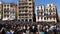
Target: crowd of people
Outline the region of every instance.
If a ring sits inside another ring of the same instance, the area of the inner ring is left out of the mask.
[[[30,23],[26,24],[28,23],[21,24],[23,23],[19,24],[13,24],[15,25],[7,24],[2,24],[4,25],[0,24],[0,34],[60,34],[60,26],[58,25],[45,25],[32,23],[28,24]]]

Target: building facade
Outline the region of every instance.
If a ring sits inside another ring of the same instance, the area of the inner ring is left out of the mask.
[[[10,20],[16,20],[16,16],[17,18],[16,13],[17,9],[17,5],[13,4],[15,3],[10,3]]]
[[[36,8],[36,22],[40,22],[45,21],[44,19],[45,15],[44,17],[45,8],[44,10],[44,5],[37,5]]]
[[[57,13],[57,9],[55,5],[53,4],[47,4],[46,6],[46,10],[47,22],[57,22],[58,18],[56,17],[58,16]]]
[[[16,5],[13,3],[8,3],[10,4],[4,3],[3,6],[3,19],[1,20],[14,20],[15,18],[16,9]]]
[[[2,1],[1,0],[0,3],[0,20],[2,19],[2,15],[3,9],[2,11],[3,7],[2,5],[3,5]]]
[[[8,20],[9,16],[9,6],[11,5],[4,3],[3,6],[3,19],[1,20]]]
[[[30,21],[33,22],[33,18],[34,8],[34,1],[32,0],[18,0],[18,17],[17,18],[19,21],[28,22]]]
[[[36,7],[36,22],[58,22],[58,18],[57,9],[55,5],[53,4],[47,4],[45,8],[44,5],[40,5]]]

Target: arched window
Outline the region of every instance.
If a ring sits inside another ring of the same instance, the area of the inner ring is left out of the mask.
[[[29,21],[32,21],[32,19],[29,19]]]
[[[25,19],[26,22],[29,20]]]
[[[24,19],[21,20],[24,21]]]

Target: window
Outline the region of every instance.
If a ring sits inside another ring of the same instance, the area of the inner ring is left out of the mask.
[[[3,16],[6,17],[6,15]]]
[[[42,5],[41,8],[42,10]]]
[[[30,9],[32,8],[30,7],[29,7]]]
[[[29,13],[31,12],[30,10]]]
[[[29,19],[29,21],[32,21],[32,19]]]
[[[19,12],[21,12],[20,10]]]
[[[44,16],[48,14],[44,13]]]
[[[20,10],[20,7],[19,8]]]
[[[27,14],[23,15],[26,16],[27,16]]]
[[[27,6],[23,8],[27,9],[29,7]]]
[[[19,5],[21,5],[20,2]]]
[[[51,16],[51,13],[50,14]]]
[[[51,7],[51,5],[48,6]]]
[[[54,8],[53,9],[54,11]]]
[[[6,9],[9,10],[9,8]]]
[[[28,0],[30,1],[32,0]]]
[[[6,5],[3,6],[6,7]]]
[[[50,7],[49,12],[52,12],[52,9]]]
[[[46,20],[46,17],[44,17],[44,20]]]
[[[39,8],[39,6],[36,7]]]
[[[31,16],[31,14],[28,15]]]
[[[30,6],[32,3],[29,3]]]
[[[54,13],[55,11],[55,9],[53,8]]]
[[[25,21],[28,21],[26,18]]]
[[[3,9],[6,10],[6,8]]]
[[[43,13],[40,14],[43,15]]]
[[[55,13],[52,14],[55,15]]]
[[[25,12],[27,12],[26,10]]]
[[[19,19],[18,22],[20,21]]]
[[[48,9],[45,10],[48,12]]]
[[[6,16],[9,17],[9,15]]]
[[[50,16],[50,21],[52,19]]]
[[[21,14],[18,15],[21,16]]]
[[[47,19],[48,21],[48,18]]]
[[[21,20],[24,21],[24,19]]]
[[[43,9],[40,9],[40,12],[43,12]]]
[[[53,18],[54,20],[56,19],[54,18]]]
[[[10,6],[13,7],[13,5]]]

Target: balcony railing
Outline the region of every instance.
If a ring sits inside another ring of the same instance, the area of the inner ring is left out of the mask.
[[[28,16],[21,16],[18,18],[28,18]]]
[[[20,9],[18,10],[26,11],[29,9]]]
[[[28,7],[28,5],[18,5],[21,7]]]
[[[19,12],[19,14],[29,14],[29,12]]]
[[[42,10],[37,10],[37,12],[45,12]]]
[[[47,15],[47,17],[56,17],[56,15]]]
[[[4,13],[4,15],[9,15],[9,13]]]

